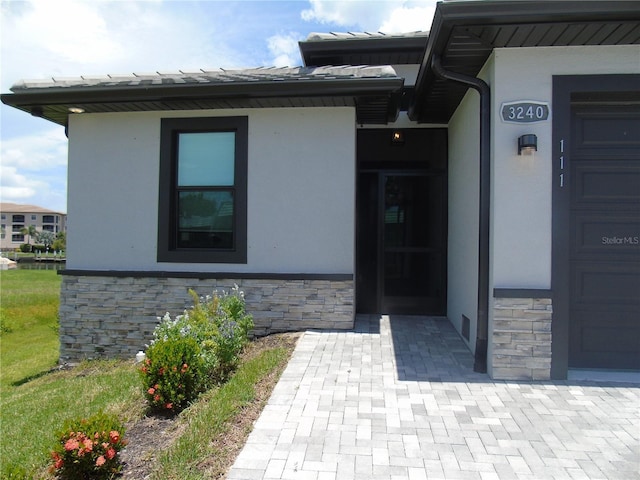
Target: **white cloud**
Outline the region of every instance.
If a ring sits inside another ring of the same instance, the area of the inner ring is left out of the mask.
[[[421,0],[409,1],[387,0],[364,1],[360,0],[345,0],[341,1],[327,0],[309,0],[312,8],[302,11],[301,16],[305,21],[315,21],[327,24],[333,23],[342,26],[355,26],[364,31],[379,31],[387,33],[408,32],[420,30],[428,30],[431,24],[437,0]]]
[[[67,155],[67,141],[62,127],[56,127],[29,135],[11,138],[3,141],[0,146],[0,194],[2,201],[32,204],[60,211],[66,211],[66,177]]]
[[[53,168],[67,165],[67,140],[64,134],[64,129],[58,126],[43,131],[36,134],[14,137],[3,141],[0,145],[0,158],[3,166],[17,167],[22,170],[41,171]]]
[[[272,36],[267,39],[268,48],[273,57],[273,65],[277,67],[295,66],[299,64],[300,60],[298,42],[301,38],[300,34],[293,32],[286,34],[280,34]]]
[[[393,10],[388,18],[381,25],[378,30],[387,33],[398,33],[420,31],[425,31],[429,30],[435,11],[435,6],[430,6],[407,8],[398,8]]]

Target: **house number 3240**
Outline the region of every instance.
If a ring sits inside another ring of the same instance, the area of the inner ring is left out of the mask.
[[[515,123],[530,123],[544,121],[548,119],[549,115],[549,109],[548,104],[540,102],[510,102],[502,104],[501,112],[503,121]]]

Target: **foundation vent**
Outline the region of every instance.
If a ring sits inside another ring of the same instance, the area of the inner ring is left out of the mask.
[[[470,329],[470,320],[467,316],[463,315],[462,316],[462,323],[461,332],[463,337],[468,341],[469,341]]]

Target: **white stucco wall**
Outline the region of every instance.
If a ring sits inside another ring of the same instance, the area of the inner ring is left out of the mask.
[[[469,346],[473,351],[476,328],[477,308],[478,235],[479,221],[478,209],[479,189],[479,95],[474,91],[469,91],[449,123],[448,206],[448,257],[447,316],[460,333],[462,326],[462,314],[470,319],[470,336]]]
[[[69,149],[68,248],[67,269],[276,273],[354,273],[355,165],[355,112],[353,108],[331,108],[248,109],[220,111],[84,114],[71,117]],[[248,264],[196,264],[156,263],[158,212],[160,121],[163,117],[209,116],[249,116],[248,175]]]
[[[551,285],[551,263],[552,165],[552,77],[556,75],[640,73],[640,46],[593,46],[592,47],[499,49],[494,52],[494,80],[492,86],[493,120],[492,135],[493,155],[492,246],[493,286],[499,288],[522,288],[549,289]],[[500,111],[502,102],[532,100],[550,103],[550,120],[527,125],[506,123],[501,120]],[[535,133],[538,138],[538,150],[534,157],[517,156],[517,138],[524,133]]]

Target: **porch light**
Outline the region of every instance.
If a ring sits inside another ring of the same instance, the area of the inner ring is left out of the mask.
[[[526,134],[518,137],[518,155],[533,155],[533,153],[537,151],[537,136],[534,134]]]
[[[399,145],[404,144],[404,135],[402,131],[397,130],[392,132],[391,143],[395,145]]]
[[[80,107],[69,107],[68,110],[70,113],[79,114],[86,112],[84,111],[86,110]]]

